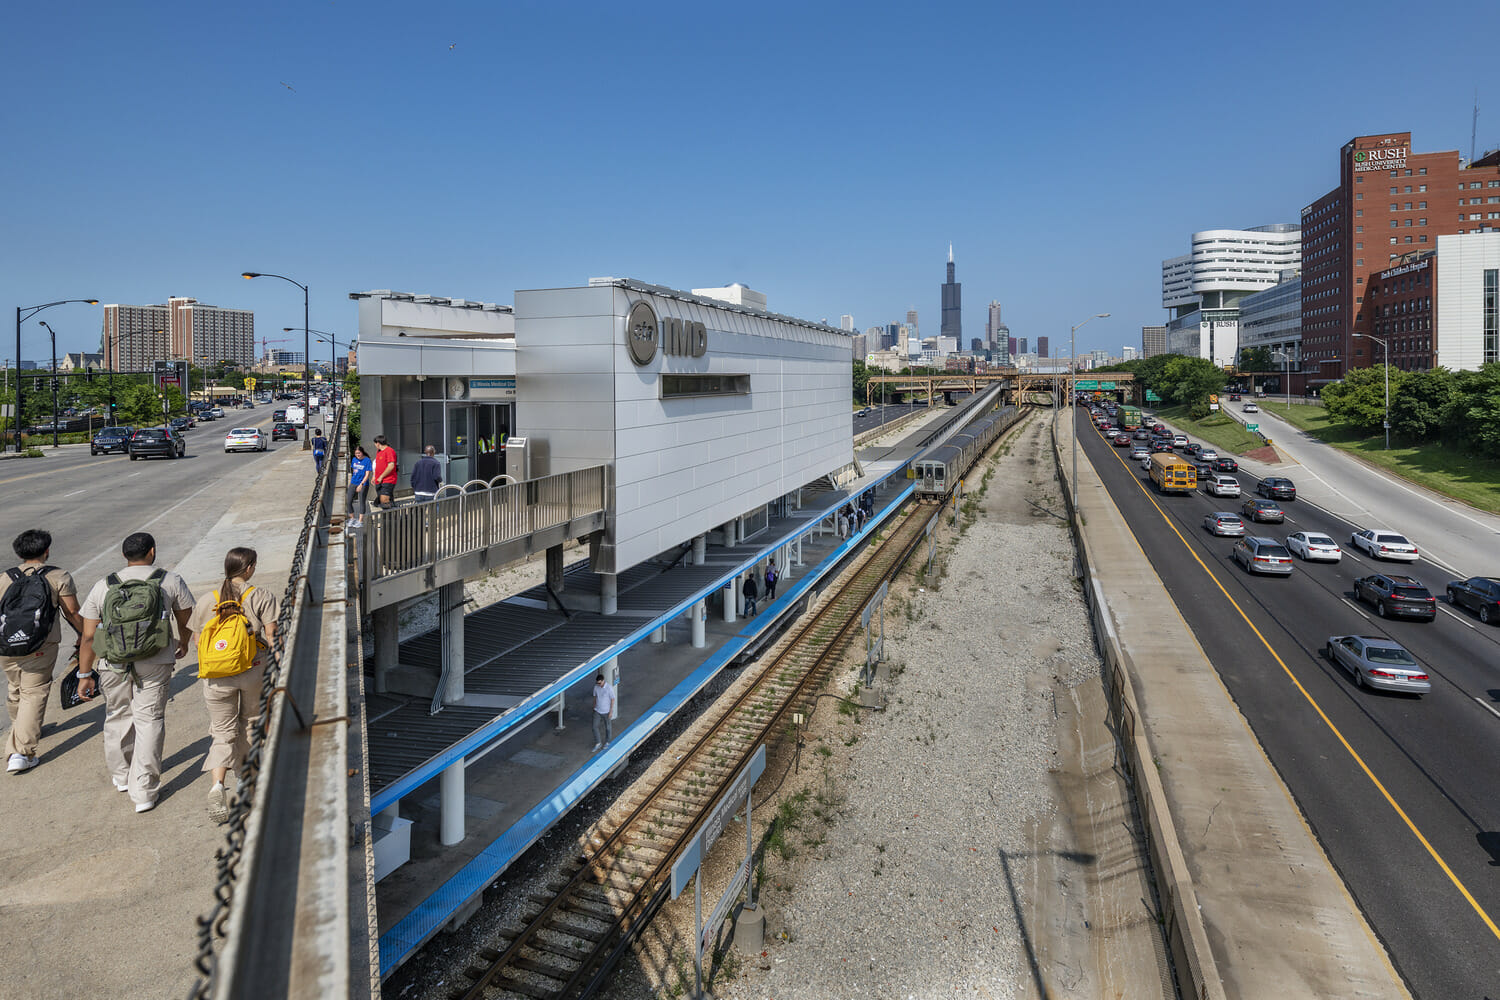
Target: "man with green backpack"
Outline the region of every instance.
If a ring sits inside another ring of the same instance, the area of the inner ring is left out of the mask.
[[[104,731],[106,765],[117,790],[130,793],[137,813],[147,812],[156,806],[164,744],[164,712],[176,663],[190,648],[189,620],[195,601],[185,582],[177,573],[153,568],[157,552],[153,536],[139,531],[125,538],[121,551],[128,565],[95,584],[80,609],[84,624],[79,665],[79,694],[87,697],[102,689],[106,703]]]

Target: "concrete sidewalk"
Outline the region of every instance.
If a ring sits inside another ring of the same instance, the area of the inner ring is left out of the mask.
[[[166,713],[166,742],[159,804],[152,812],[136,815],[127,797],[113,790],[104,766],[101,731],[103,700],[64,713],[52,691],[41,746],[41,765],[23,775],[0,775],[0,918],[4,925],[6,960],[0,991],[5,998],[74,998],[82,996],[183,997],[196,976],[197,917],[209,910],[216,873],[214,853],[224,842],[225,829],[206,819],[206,797],[210,781],[200,768],[209,744],[207,711],[197,686],[195,658],[191,653],[179,663]],[[312,466],[300,450],[270,454],[245,469],[245,479],[224,482],[225,513],[174,568],[198,597],[221,581],[224,552],[238,544],[256,548],[259,559],[255,584],[282,595],[313,482]],[[173,530],[169,523],[152,528],[161,545]],[[81,597],[95,581],[92,575],[76,580]]]
[[[1102,599],[1105,631],[1117,636],[1120,660],[1134,689],[1146,741],[1159,781],[1146,774],[1136,787],[1143,813],[1169,818],[1176,845],[1158,845],[1153,852],[1176,870],[1158,871],[1158,883],[1181,895],[1189,925],[1201,916],[1202,934],[1188,937],[1189,964],[1202,974],[1202,981],[1180,981],[1184,993],[1212,997],[1326,997],[1407,998],[1408,992],[1278,776],[1088,460],[1079,465],[1077,490],[1083,519],[1081,558]],[[1066,420],[1058,428],[1058,448],[1068,448],[1075,424]]]

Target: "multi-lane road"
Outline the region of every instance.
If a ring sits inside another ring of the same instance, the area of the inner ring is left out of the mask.
[[[137,530],[150,531],[158,542],[158,564],[170,567],[182,558],[238,497],[238,491],[254,478],[255,463],[274,462],[277,451],[302,448],[301,440],[274,442],[265,453],[224,453],[223,436],[233,427],[258,426],[268,431],[273,408],[269,403],[252,410],[229,410],[225,419],[200,424],[185,432],[187,455],[179,459],[142,459],[133,462],[119,454],[91,456],[87,444],[44,449],[46,457],[39,459],[13,459],[0,462],[0,537],[6,544],[24,529],[41,527],[54,535],[50,562],[70,571],[82,590],[120,563],[119,547],[124,535]],[[287,498],[266,497],[268,506],[290,502]],[[299,509],[306,501],[305,497],[295,500]],[[312,459],[308,454],[310,484]]]
[[[1411,500],[1409,522],[1387,525],[1351,522],[1305,500],[1285,503],[1286,524],[1247,524],[1248,533],[1282,538],[1297,530],[1325,531],[1346,549],[1341,564],[1297,563],[1290,578],[1251,576],[1229,557],[1235,540],[1210,536],[1200,525],[1206,512],[1239,510],[1239,502],[1205,495],[1165,496],[1155,493],[1139,468],[1098,434],[1081,408],[1075,408],[1081,444],[1215,667],[1415,995],[1425,1000],[1500,997],[1500,714],[1500,628],[1478,624],[1471,614],[1441,602],[1445,583],[1456,576],[1500,575],[1500,551],[1487,537],[1449,565],[1377,563],[1350,550],[1347,538],[1360,527],[1392,527],[1422,545],[1421,501]],[[1384,634],[1404,644],[1429,671],[1434,689],[1423,699],[1365,691],[1320,652],[1330,634]],[[1409,573],[1441,598],[1436,621],[1384,621],[1353,598],[1353,579],[1376,572]],[[1242,471],[1237,477],[1251,496],[1258,479]]]

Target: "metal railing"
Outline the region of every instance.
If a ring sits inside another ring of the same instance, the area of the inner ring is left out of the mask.
[[[430,501],[368,512],[363,521],[362,581],[367,585],[387,578],[429,569],[443,560],[468,555],[593,515],[601,515],[605,506],[606,466],[599,466],[518,482],[471,489],[473,482],[461,492]]]

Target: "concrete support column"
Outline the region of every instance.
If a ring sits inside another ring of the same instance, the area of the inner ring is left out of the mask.
[[[385,820],[387,826],[393,826],[396,820],[400,819],[400,800],[389,806],[378,815]]]
[[[566,729],[564,715],[566,694],[564,692],[557,695],[556,699],[548,706],[547,712],[556,712],[556,717],[555,732],[562,732]]]
[[[546,551],[546,581],[551,590],[560,596],[564,593],[564,560],[563,547],[559,545],[549,547]],[[547,600],[549,608],[556,610],[555,603],[549,593]]]
[[[616,720],[619,716],[619,686],[620,682],[619,659],[615,657],[610,659],[602,668],[606,682],[614,691],[616,696],[610,714],[610,720]]]
[[[601,592],[601,614],[612,615],[617,613],[618,607],[617,587],[618,583],[616,574],[600,574]]]
[[[464,607],[463,584],[461,581],[440,586],[438,594],[440,640],[442,661],[441,670],[446,674],[447,682],[441,697],[444,704],[453,704],[462,700],[464,696]]]
[[[706,603],[701,600],[693,605],[689,613],[691,619],[692,633],[692,648],[704,648],[706,644]]]
[[[461,758],[442,772],[440,779],[440,843],[445,846],[452,846],[461,842],[465,835],[465,761]]]
[[[373,636],[375,648],[375,672],[373,690],[378,693],[387,693],[387,678],[390,672],[396,668],[399,662],[399,638],[398,605],[391,605],[372,611]]]
[[[732,623],[736,621],[739,596],[738,589],[738,577],[730,581],[723,589],[723,622]]]
[[[737,536],[737,520],[731,520],[725,523],[726,547],[731,547],[737,544],[739,540]]]
[[[795,564],[799,567],[804,565],[802,548],[804,536],[799,535],[795,543]]]
[[[667,639],[667,628],[664,624],[651,633],[650,640],[653,643],[665,643]]]
[[[692,545],[692,565],[703,565],[706,560],[706,544],[707,540],[705,534],[701,534],[693,538]]]

